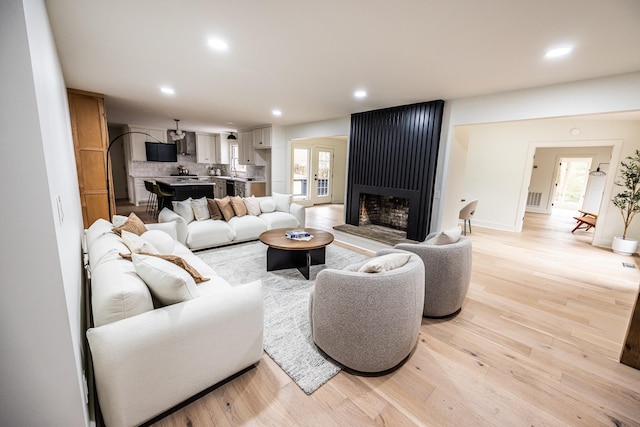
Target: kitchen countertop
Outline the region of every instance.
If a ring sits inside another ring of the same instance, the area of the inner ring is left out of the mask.
[[[213,184],[215,179],[230,180],[241,182],[247,182],[256,183],[267,182],[264,180],[249,179],[241,177],[233,178],[229,176],[172,176],[170,177],[160,177],[150,178],[164,183],[168,185],[209,185]]]

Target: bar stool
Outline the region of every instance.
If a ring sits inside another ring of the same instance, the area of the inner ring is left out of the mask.
[[[154,182],[153,187],[153,191],[157,198],[156,208],[152,215],[157,219],[159,211],[163,209],[167,204],[169,202],[173,199],[174,195],[172,192],[168,192],[160,188],[158,184]]]
[[[146,208],[146,213],[150,214],[156,211],[157,207],[157,196],[155,192],[153,187],[155,183],[153,181],[149,181],[145,180],[144,182],[145,188],[149,193]]]

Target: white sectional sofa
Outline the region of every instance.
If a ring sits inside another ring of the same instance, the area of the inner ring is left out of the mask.
[[[131,234],[122,231],[123,238],[112,231],[113,223],[100,219],[86,230],[85,249],[88,254],[87,270],[90,274],[93,325],[87,332],[100,408],[107,427],[134,426],[149,420],[205,389],[257,363],[263,354],[263,293],[260,281],[233,287],[177,240],[175,223],[146,224],[147,231],[134,241],[148,245],[159,253],[178,255],[208,280],[196,285],[194,279],[183,269],[155,256],[132,254],[133,261],[120,256],[131,253]]]
[[[303,228],[305,224],[305,207],[292,202],[291,195],[273,193],[272,196],[244,198],[246,206],[254,205],[253,209],[239,216],[237,211],[226,219],[212,219],[205,214],[198,219],[198,215],[193,212],[191,205],[197,201],[189,199],[179,202],[173,202],[173,210],[165,208],[159,213],[158,219],[159,223],[176,222],[177,240],[189,248],[195,250],[214,247],[252,240],[257,240],[260,234],[268,230],[280,228]]]

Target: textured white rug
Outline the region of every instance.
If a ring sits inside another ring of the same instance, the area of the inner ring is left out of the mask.
[[[340,368],[323,357],[312,341],[308,315],[309,294],[314,284],[317,273],[326,267],[339,268],[366,259],[367,257],[332,244],[326,248],[326,265],[311,266],[310,280],[306,280],[297,269],[290,269],[266,272],[266,254],[267,246],[258,241],[195,253],[219,274],[233,285],[243,284],[261,278],[265,292],[265,315],[264,348],[267,353],[294,381],[305,393],[310,394],[339,372]]]

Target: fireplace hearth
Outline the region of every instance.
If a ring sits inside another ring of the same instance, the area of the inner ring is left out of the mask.
[[[360,193],[360,202],[358,226],[376,225],[388,227],[406,232],[408,223],[409,208],[410,200],[406,198],[372,194]]]

